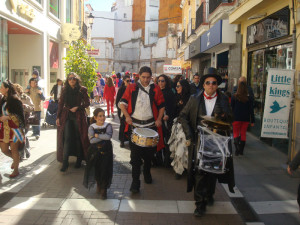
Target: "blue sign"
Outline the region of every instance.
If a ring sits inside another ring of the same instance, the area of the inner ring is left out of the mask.
[[[214,26],[202,35],[201,36],[201,52],[203,52],[221,43],[222,43],[222,20],[219,20]]]

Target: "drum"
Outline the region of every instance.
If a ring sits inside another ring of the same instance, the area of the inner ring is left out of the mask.
[[[134,128],[131,135],[131,141],[135,144],[141,147],[156,147],[159,141],[159,136],[157,132],[151,129],[147,128]]]

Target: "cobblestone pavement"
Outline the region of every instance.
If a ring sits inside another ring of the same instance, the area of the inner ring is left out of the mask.
[[[112,123],[114,130],[113,140],[114,160],[114,168],[113,181],[111,187],[108,191],[108,200],[101,200],[94,187],[88,190],[82,186],[84,166],[79,169],[74,168],[76,158],[70,158],[70,166],[66,173],[59,172],[61,164],[56,161],[56,130],[52,128],[42,130],[41,137],[38,141],[31,140],[32,149],[30,158],[23,161],[20,168],[21,176],[11,180],[7,178],[10,172],[11,160],[0,155],[0,171],[2,175],[0,193],[0,224],[10,225],[15,224],[47,224],[52,225],[79,224],[158,225],[190,225],[195,224],[236,225],[248,223],[253,225],[264,224],[259,219],[247,218],[249,210],[257,216],[256,207],[252,198],[252,207],[251,211],[241,203],[241,198],[233,198],[227,194],[225,186],[217,184],[214,206],[208,207],[206,216],[197,219],[193,215],[194,208],[193,193],[186,193],[186,176],[179,180],[175,180],[174,171],[162,167],[152,168],[153,184],[145,184],[141,174],[141,193],[132,195],[129,190],[131,182],[131,167],[129,163],[130,152],[127,144],[124,149],[119,147],[118,136],[119,123],[117,118],[113,119],[110,118],[106,120]],[[239,180],[243,180],[242,175],[246,173],[246,167],[251,165],[244,166],[246,160],[237,159],[237,164]],[[289,204],[292,213],[295,213],[295,195],[290,195]],[[247,181],[237,183],[245,190]],[[244,195],[237,190],[236,197],[240,197]],[[275,224],[268,217],[269,224]],[[254,197],[256,190],[252,189]],[[261,195],[258,190],[257,195]]]

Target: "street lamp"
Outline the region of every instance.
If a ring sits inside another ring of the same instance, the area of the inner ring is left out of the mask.
[[[90,25],[90,26],[92,30],[92,26],[94,22],[94,17],[91,12],[88,17],[88,21]]]

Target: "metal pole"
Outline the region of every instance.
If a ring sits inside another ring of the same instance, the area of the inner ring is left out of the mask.
[[[291,160],[291,156],[293,144],[293,136],[292,138],[293,132],[293,121],[294,111],[293,113],[294,108],[295,90],[294,92],[294,98],[292,99],[290,111],[289,120],[289,134],[288,153],[288,162],[292,161]],[[294,24],[293,26],[292,45],[292,69],[295,69],[296,57],[296,51],[297,43],[296,34],[295,15],[295,7],[294,0],[292,0],[293,5],[292,9],[293,15]],[[295,83],[295,79],[294,77],[294,81]]]

